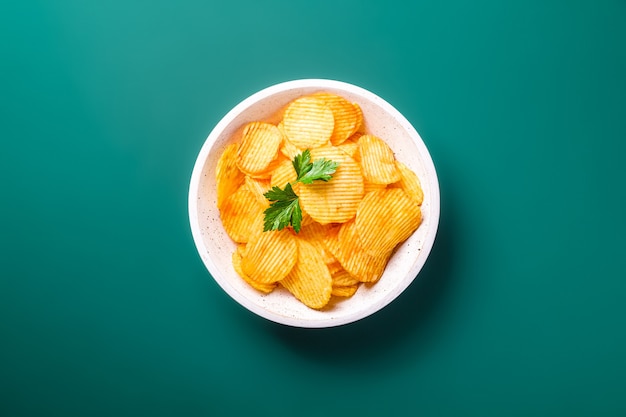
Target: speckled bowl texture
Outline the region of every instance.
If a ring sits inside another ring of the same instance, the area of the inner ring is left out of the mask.
[[[437,230],[440,211],[439,185],[433,161],[421,137],[410,123],[393,107],[383,99],[364,89],[344,82],[319,79],[304,79],[281,83],[262,90],[247,98],[226,114],[209,135],[199,153],[191,176],[188,205],[191,230],[199,255],[212,277],[227,294],[251,312],[274,322],[297,327],[318,328],[344,325],[367,317],[387,306],[403,292],[418,276],[432,248]],[[243,125],[251,121],[268,120],[293,99],[318,91],[326,91],[338,94],[351,101],[359,104],[363,112],[366,131],[385,140],[394,152],[397,159],[405,164],[419,176],[424,193],[424,200],[421,208],[423,220],[417,231],[395,251],[379,281],[373,285],[361,285],[356,294],[348,299],[336,299],[321,311],[308,308],[280,286],[270,294],[264,294],[253,289],[236,274],[230,260],[236,246],[223,229],[216,203],[215,168],[220,155],[231,141],[234,133]]]

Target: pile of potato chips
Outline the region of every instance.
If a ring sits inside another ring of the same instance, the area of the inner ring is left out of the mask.
[[[362,283],[374,283],[379,280],[394,249],[411,235],[420,225],[423,194],[417,175],[396,159],[391,149],[382,139],[365,132],[362,112],[359,106],[333,93],[320,92],[298,98],[285,107],[273,121],[257,121],[246,124],[219,158],[216,170],[217,203],[224,228],[237,247],[232,256],[233,268],[251,286],[260,292],[271,293],[280,284],[308,307],[319,310],[327,306],[332,297],[351,297]],[[277,231],[263,231],[265,210],[270,206],[264,194],[273,186],[283,188],[298,178],[291,160],[306,149],[310,150],[312,161],[323,158],[340,163],[329,182],[297,183],[292,187],[298,196],[303,215],[301,231],[297,233],[290,227]]]

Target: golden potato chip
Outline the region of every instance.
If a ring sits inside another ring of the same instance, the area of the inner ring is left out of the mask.
[[[322,225],[314,221],[310,221],[300,231],[298,235],[299,239],[305,240],[313,245],[319,251],[323,258],[325,263],[328,264],[334,262],[335,260],[334,256],[325,249],[324,240],[328,233],[328,230],[333,226],[329,225]]]
[[[274,170],[280,166],[284,161],[289,161],[286,157],[279,152],[274,160],[270,162],[266,169],[260,172],[253,174],[247,174],[249,177],[257,179],[264,179],[269,180]]]
[[[357,143],[359,138],[365,134],[365,133],[361,131],[357,131],[347,140],[352,141],[356,143]]]
[[[302,217],[301,226],[304,227],[308,226],[311,224],[315,222],[302,206],[301,207]],[[299,194],[299,188],[301,184],[298,183],[293,189],[296,194]]]
[[[368,181],[375,184],[388,184],[396,182],[401,179],[400,173],[395,164],[395,157],[392,151],[386,143],[381,139],[372,135],[362,135],[358,140],[361,166],[364,178]]]
[[[274,283],[266,284],[255,281],[251,279],[243,272],[241,262],[242,264],[242,255],[243,251],[239,249],[242,246],[239,246],[237,250],[232,254],[232,263],[235,270],[240,277],[251,286],[257,290],[265,293],[269,293],[273,291],[277,284]]]
[[[399,161],[396,161],[396,165],[401,175],[401,180],[391,185],[393,187],[398,187],[402,189],[406,192],[409,197],[413,198],[418,205],[422,204],[424,195],[421,186],[421,184],[417,175],[405,165]]]
[[[355,108],[355,110],[357,114],[357,125],[359,126],[355,134],[364,133],[365,129],[363,113],[361,107],[356,103],[352,103]]]
[[[388,260],[391,255],[390,251],[386,252],[382,251],[375,253],[368,253],[363,247],[356,228],[355,219],[348,223],[344,224],[340,230],[338,235],[338,239],[343,251],[343,257],[340,261],[345,270],[362,282],[375,282],[379,280],[383,273]]]
[[[324,241],[326,247],[335,257],[346,271],[361,282],[375,282],[379,280],[383,272],[390,255],[390,252],[372,255],[363,250],[355,226],[354,220],[344,223],[336,234],[329,234]]]
[[[358,162],[358,144],[355,140],[351,139],[348,139],[341,144],[337,146],[337,148],[344,152],[353,159]]]
[[[332,285],[332,278],[322,257],[318,251],[313,245],[306,241],[298,238],[297,240],[298,254],[298,260],[291,271],[280,283],[299,300],[307,306],[314,309],[321,309],[327,304],[331,297]]]
[[[363,195],[363,179],[359,165],[351,158],[343,152],[335,147],[324,147],[311,150],[312,161],[323,158],[339,163],[338,167],[331,180],[327,182],[319,181],[309,184],[301,184],[299,191],[301,207],[310,215],[312,219],[322,224],[335,223],[341,223],[353,218]]]
[[[381,253],[393,251],[396,245],[404,241],[417,229],[421,222],[421,209],[401,188],[390,188],[384,190],[369,192],[362,200],[357,211],[355,222],[358,237],[364,251],[372,255],[377,255]]]
[[[329,262],[327,261],[325,262],[332,276],[341,272],[345,272],[345,271],[341,265],[331,253],[332,259],[333,260]],[[329,254],[329,251],[325,251],[328,252]]]
[[[233,143],[226,147],[226,148],[218,160],[216,168],[216,181],[217,203],[217,207],[221,208],[226,198],[244,182],[245,175],[241,172],[237,166],[237,155],[239,144],[237,143]]]
[[[338,251],[338,235],[340,231],[344,224],[331,224],[326,235],[324,237],[323,242],[327,250],[332,253],[334,258],[339,261],[335,254],[336,251]]]
[[[297,147],[303,149],[310,149],[328,144],[334,128],[334,119],[332,110],[323,100],[310,96],[306,96],[295,100],[288,106],[284,113],[283,124],[284,131],[291,142]]]
[[[279,129],[283,136],[283,140],[286,139],[286,134],[284,130],[284,125],[282,119],[282,117],[277,123],[273,123],[271,124],[275,124],[278,129]],[[282,148],[282,143],[281,146]]]
[[[364,180],[364,195],[368,194],[369,192],[374,191],[381,190],[387,188],[387,184],[375,184],[370,182],[366,180]]]
[[[353,296],[356,292],[358,289],[359,285],[355,284],[356,285],[344,286],[333,286],[331,291],[331,295],[333,296],[344,297],[348,298]]]
[[[296,245],[295,238],[286,228],[280,231],[271,231],[252,234],[246,248],[246,253],[242,260],[242,271],[246,275],[253,281],[266,284],[277,282],[284,278],[292,269],[298,258],[298,250]]]
[[[226,197],[223,206],[220,210],[220,216],[224,229],[232,240],[239,243],[244,243],[248,241],[251,234],[263,230],[263,215],[264,207],[260,204],[256,195],[244,183],[232,194]]]
[[[349,274],[344,268],[334,273],[331,273],[333,284],[333,286],[350,286],[355,285],[361,283],[358,279]]]
[[[240,170],[247,174],[252,175],[258,174],[266,170],[272,161],[276,158],[283,136],[281,132],[276,126],[269,123],[261,122],[251,122],[246,125],[242,134],[242,140],[238,152],[237,164]]]
[[[334,128],[330,140],[333,145],[338,145],[342,143],[356,132],[360,127],[362,120],[362,114],[358,105],[350,102],[341,96],[327,92],[313,93],[313,97],[322,99],[332,110],[334,119]]]
[[[289,183],[293,183],[297,178],[297,174],[294,168],[293,164],[291,160],[283,160],[280,165],[277,166],[272,173],[270,183],[270,187],[274,187],[276,186],[282,189]]]
[[[269,206],[269,200],[263,195],[270,187],[270,182],[267,180],[257,179],[247,176],[246,177],[244,183],[245,183],[245,187],[253,193],[264,210]]]
[[[280,148],[280,153],[291,161],[299,154],[303,153],[303,149],[299,148],[295,145],[285,136],[282,144]]]

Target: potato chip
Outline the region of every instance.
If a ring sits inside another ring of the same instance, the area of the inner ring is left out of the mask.
[[[270,187],[274,187],[276,186],[282,189],[289,183],[293,183],[297,178],[297,174],[294,168],[293,164],[291,160],[283,160],[280,165],[277,166],[272,173],[270,181]]]
[[[396,165],[401,175],[401,180],[391,185],[393,187],[398,187],[404,190],[407,194],[407,195],[415,200],[416,204],[421,205],[423,201],[424,196],[418,176],[411,170],[405,165],[399,161],[396,161]]]
[[[348,223],[344,224],[339,233],[338,238],[344,254],[342,264],[345,270],[362,282],[375,282],[379,280],[383,273],[387,262],[391,255],[391,251],[381,251],[373,253],[369,253],[365,251],[357,231],[356,225],[354,219]]]
[[[366,180],[364,180],[364,195],[365,195],[372,191],[382,190],[386,188],[387,188],[387,184],[378,184],[372,183]]]
[[[356,103],[352,103],[355,108],[355,110],[357,114],[357,121],[358,129],[353,136],[362,133],[364,133],[365,129],[363,112],[362,111],[361,107]]]
[[[302,153],[304,150],[299,148],[290,141],[285,134],[282,144],[280,148],[280,153],[284,156],[289,160],[292,161],[297,155]]]
[[[355,284],[356,285],[344,286],[333,286],[331,291],[331,295],[334,296],[343,297],[347,298],[351,297],[355,294],[359,287],[359,285]]]
[[[334,119],[334,128],[330,140],[333,145],[339,145],[355,133],[360,127],[362,120],[362,114],[358,105],[350,102],[341,96],[327,92],[313,93],[313,97],[322,99],[332,110]]]
[[[382,275],[391,252],[382,253],[377,255],[372,255],[363,250],[355,226],[354,219],[342,225],[338,233],[328,235],[324,242],[327,248],[337,259],[348,273],[361,282],[375,282],[379,280]]]
[[[386,143],[381,139],[372,135],[363,135],[358,140],[361,167],[363,171],[363,175],[366,180],[375,184],[388,184],[396,182],[401,179],[400,173],[395,164],[395,157],[392,151]]]
[[[351,158],[335,147],[324,147],[311,150],[312,160],[324,158],[337,162],[339,165],[331,180],[327,182],[319,181],[309,184],[301,184],[299,192],[301,206],[313,219],[321,224],[340,223],[347,221],[354,217],[357,208],[363,196],[363,179],[359,165]]]
[[[261,122],[251,122],[245,126],[242,135],[242,141],[238,151],[237,164],[240,170],[247,174],[252,175],[258,174],[266,170],[272,161],[276,158],[283,136],[281,132],[276,126],[269,123]]]
[[[269,206],[269,200],[263,195],[270,187],[270,182],[267,180],[257,179],[247,176],[246,177],[244,183],[245,183],[245,187],[253,193],[264,210]]]
[[[241,172],[237,166],[237,155],[239,144],[237,143],[233,143],[226,147],[226,148],[218,160],[216,168],[216,181],[217,203],[217,207],[221,208],[226,198],[244,182],[245,175]]]
[[[317,309],[323,308],[330,300],[332,288],[332,278],[325,263],[321,255],[313,245],[306,241],[298,238],[296,239],[298,250],[298,261],[289,273],[280,283],[299,300],[310,308]]]
[[[350,286],[355,285],[361,283],[358,279],[349,274],[345,269],[341,269],[334,273],[331,273],[333,284],[333,286]]]
[[[331,253],[332,259],[333,260],[329,262],[327,261],[325,262],[332,276],[341,272],[346,272],[341,265]],[[326,240],[326,236],[325,239],[323,240]],[[329,251],[325,251],[328,252],[329,254]]]
[[[348,140],[357,143],[359,138],[365,134],[365,133],[361,131],[358,131],[354,133]]]
[[[286,228],[280,231],[272,231],[256,233],[251,236],[246,248],[246,253],[242,260],[242,271],[246,275],[253,281],[266,284],[277,282],[284,278],[292,269],[298,258],[297,248],[295,238]]]
[[[277,284],[273,283],[267,284],[258,282],[251,279],[243,272],[241,262],[242,264],[242,255],[243,251],[239,249],[242,246],[239,246],[237,250],[232,254],[232,260],[233,266],[238,275],[246,282],[251,286],[257,290],[265,293],[269,293],[273,291]]]
[[[247,174],[249,177],[257,179],[264,179],[269,180],[274,170],[280,166],[284,161],[289,161],[286,157],[279,152],[274,160],[270,162],[270,163],[266,169],[260,172],[253,174]]]
[[[326,235],[323,240],[325,246],[328,251],[332,253],[334,258],[338,261],[337,256],[336,258],[335,252],[339,250],[338,245],[339,245],[338,238],[339,231],[340,231],[344,224],[335,224],[330,226]]]
[[[376,255],[393,250],[397,244],[406,240],[417,228],[421,222],[421,209],[401,188],[391,188],[383,190],[370,192],[364,197],[359,206],[355,220],[356,229],[363,250],[372,255]]]
[[[323,258],[325,263],[328,264],[336,261],[333,255],[327,251],[324,244],[324,240],[328,233],[328,230],[333,226],[329,225],[322,225],[314,221],[311,221],[303,227],[298,235],[299,239],[305,240],[310,243],[319,251]]]
[[[348,139],[341,144],[337,146],[337,148],[344,152],[353,159],[358,162],[359,158],[360,158],[358,154],[358,144],[355,140],[351,139]]]
[[[284,113],[283,124],[284,131],[290,141],[297,147],[303,149],[311,149],[328,144],[334,128],[334,119],[332,110],[323,100],[310,96],[306,96],[295,100],[288,106]]]
[[[301,207],[302,217],[301,226],[303,227],[308,226],[313,223],[315,222],[303,207]],[[301,184],[298,183],[293,189],[296,194],[299,194],[299,188]]]
[[[244,243],[248,241],[251,234],[263,230],[263,212],[264,208],[260,203],[256,195],[244,184],[232,194],[227,197],[220,211],[220,217],[225,230],[232,240],[239,243]]]

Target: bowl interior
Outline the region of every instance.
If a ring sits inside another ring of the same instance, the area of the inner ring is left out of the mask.
[[[425,261],[433,244],[439,220],[439,189],[433,162],[420,136],[407,120],[392,106],[379,97],[359,87],[340,82],[327,80],[298,80],[275,85],[253,95],[239,104],[223,118],[209,135],[198,156],[191,180],[189,198],[189,213],[192,232],[199,254],[213,278],[232,298],[251,311],[267,319],[283,324],[300,327],[329,327],[349,323],[371,315],[391,302],[414,280]],[[397,159],[405,164],[419,176],[424,193],[422,208],[423,222],[415,233],[397,249],[389,262],[381,279],[375,285],[361,285],[354,297],[332,301],[325,309],[318,311],[306,307],[285,290],[279,287],[270,294],[263,294],[248,286],[234,271],[231,261],[231,256],[236,247],[224,230],[216,204],[215,169],[219,157],[241,126],[252,121],[267,120],[287,104],[296,98],[317,91],[327,91],[336,93],[360,105],[363,112],[366,131],[385,140],[394,152]]]

